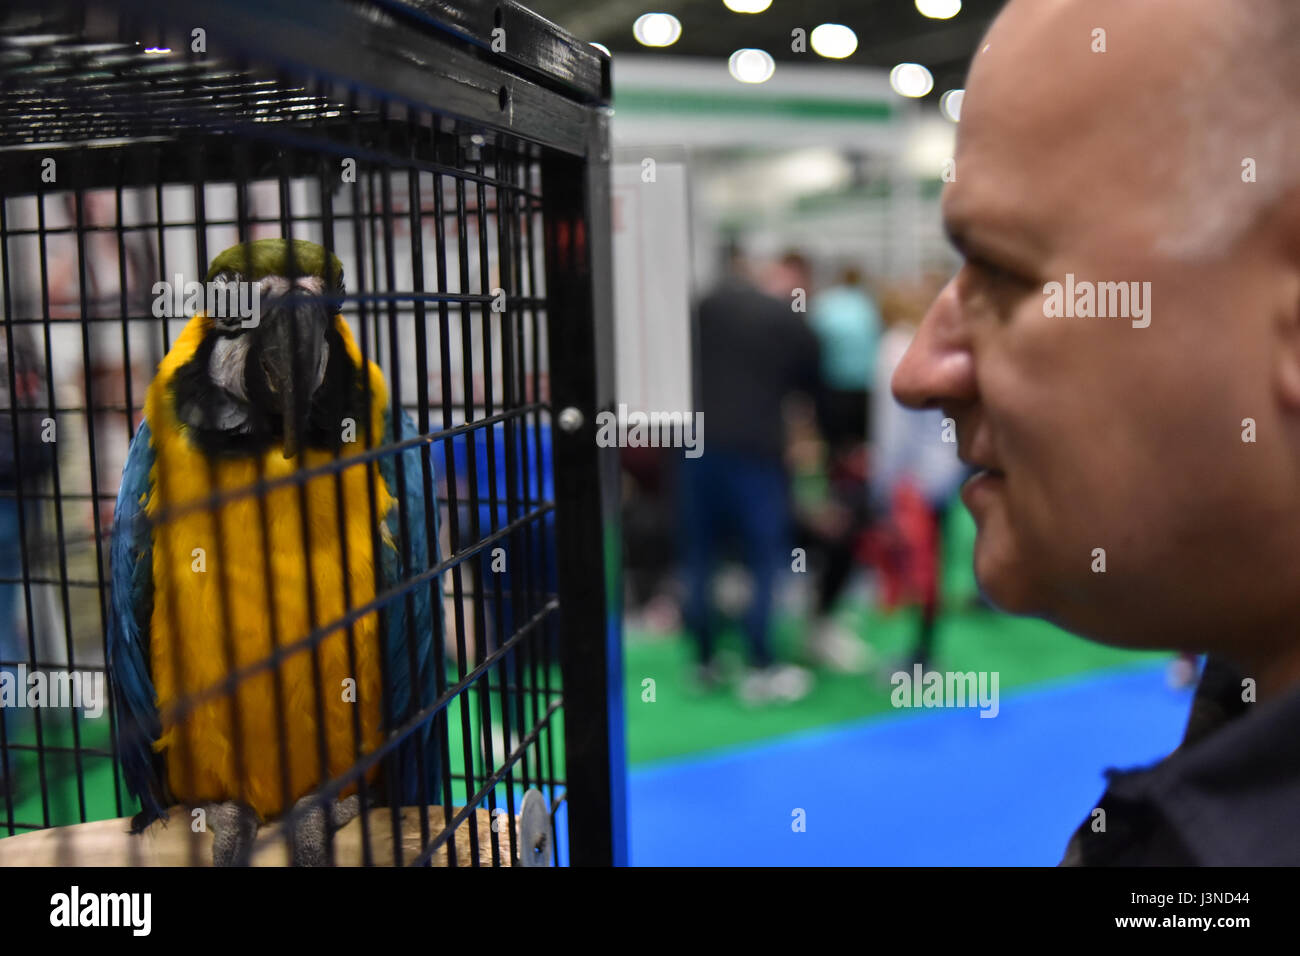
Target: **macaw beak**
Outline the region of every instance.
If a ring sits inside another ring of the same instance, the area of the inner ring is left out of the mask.
[[[328,308],[322,303],[297,299],[291,294],[263,322],[261,365],[269,389],[279,401],[283,425],[283,452],[285,460],[298,456],[307,429],[312,400],[317,384],[324,347],[324,337],[329,321]]]

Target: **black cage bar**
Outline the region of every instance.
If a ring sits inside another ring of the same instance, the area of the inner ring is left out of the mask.
[[[176,284],[202,283],[217,253],[262,239],[301,238],[326,250],[315,286],[296,245],[285,245],[283,316],[324,302],[345,321],[360,357],[356,368],[323,350],[315,382],[353,382],[333,405],[317,385],[303,423],[316,429],[326,405],[361,409],[330,449],[304,448],[289,472],[248,444],[252,417],[223,418],[203,476],[167,462],[190,461],[198,426],[159,430],[169,414],[182,423],[182,373],[219,375],[216,358],[177,367],[149,437],[157,456],[136,516],[151,570],[144,621],[171,656],[144,647],[156,685],[160,724],[185,745],[161,748],[168,794],[217,792],[202,774],[234,767],[238,803],[262,787],[286,834],[331,800],[355,792],[361,801],[361,862],[389,861],[372,847],[386,839],[395,864],[457,863],[459,843],[474,863],[626,863],[617,460],[594,442],[595,413],[613,406],[608,180],[609,59],[514,3],[426,0],[133,0],[21,3],[0,13],[0,281],[3,285],[0,532],[14,556],[0,570],[0,676],[29,693],[38,671],[48,680],[45,699],[0,710],[0,837],[136,813],[127,779],[136,715],[110,621],[130,586],[115,534],[124,528],[118,488],[158,365],[174,350],[224,348],[210,298],[200,325]],[[326,686],[339,675],[366,672],[382,691],[382,733],[364,730],[366,707],[338,708]],[[521,800],[534,789],[543,797],[556,839],[535,846],[520,824]],[[177,528],[203,530],[193,568],[214,592],[178,583]],[[51,700],[98,675],[107,680],[102,709]],[[203,755],[200,716],[217,719],[234,755]],[[273,437],[290,454],[290,400],[273,389]],[[220,636],[202,663],[184,657],[190,633]],[[266,628],[269,652],[249,660],[249,633]],[[377,404],[365,370],[375,363],[388,398]],[[194,678],[215,656],[224,659],[219,678]],[[342,263],[342,291],[331,289],[330,255]],[[220,595],[201,609],[185,604],[189,593]],[[350,740],[346,767],[336,759],[337,735]],[[206,379],[192,391],[199,406],[214,386]],[[231,282],[251,277],[248,253]],[[288,349],[304,347],[295,324]]]

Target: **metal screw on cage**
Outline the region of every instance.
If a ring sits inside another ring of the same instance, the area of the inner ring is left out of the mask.
[[[582,412],[578,408],[570,406],[563,409],[558,416],[558,423],[561,430],[570,433],[578,431],[584,423],[585,419]]]

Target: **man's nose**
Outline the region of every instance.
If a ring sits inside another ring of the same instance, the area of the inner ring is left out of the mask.
[[[892,377],[892,391],[898,401],[911,408],[933,408],[943,404],[972,401],[976,396],[976,386],[969,334],[963,321],[954,277],[943,289],[928,310],[919,328]]]

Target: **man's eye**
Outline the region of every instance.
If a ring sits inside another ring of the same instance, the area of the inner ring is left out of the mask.
[[[967,258],[965,266],[966,281],[964,291],[969,295],[982,296],[996,302],[1007,304],[1033,292],[1038,288],[1036,281],[1012,269],[1005,268],[987,260],[975,258]]]
[[[971,259],[967,262],[982,278],[1000,285],[1012,285],[1027,286],[1031,284],[1028,280],[1016,273],[986,260]]]

